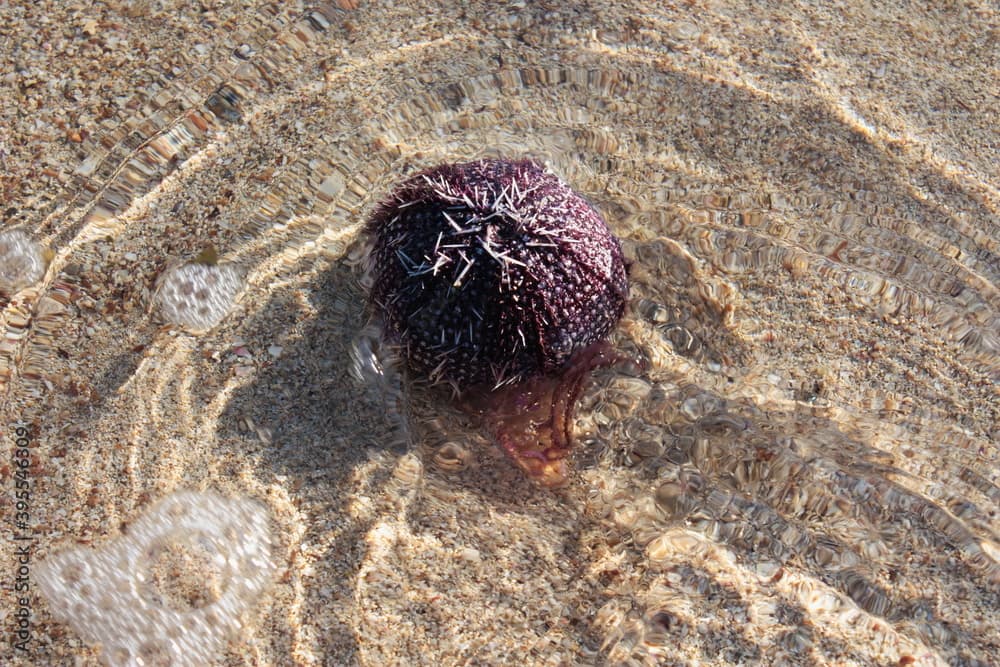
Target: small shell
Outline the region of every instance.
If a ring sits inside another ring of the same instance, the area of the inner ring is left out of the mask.
[[[454,473],[462,471],[468,467],[472,459],[472,454],[462,444],[452,441],[448,441],[439,446],[433,455],[432,459],[436,467],[446,472]]]
[[[423,465],[419,457],[411,453],[405,455],[400,458],[393,472],[393,476],[396,482],[405,488],[409,489],[416,488],[420,483],[423,477]]]

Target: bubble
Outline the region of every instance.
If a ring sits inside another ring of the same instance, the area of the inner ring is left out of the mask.
[[[19,229],[11,229],[0,233],[0,293],[13,294],[26,287],[39,281],[45,273],[47,263],[44,249],[26,233]]]
[[[87,548],[68,549],[45,560],[38,567],[38,586],[54,617],[70,625],[87,643],[102,645],[104,660],[111,665],[169,665],[176,667],[212,664],[217,651],[243,626],[243,615],[250,611],[274,573],[267,513],[261,505],[248,499],[228,499],[213,493],[178,492],[160,502],[134,522],[126,534],[96,550]]]
[[[686,501],[682,485],[676,482],[666,482],[658,487],[655,493],[655,500],[657,504],[668,517],[681,516],[686,508]]]
[[[230,264],[207,264],[195,262],[174,267],[164,272],[159,279],[155,299],[155,303],[166,320],[196,333],[206,331],[218,324],[227,315],[243,285],[243,281],[237,266]]]
[[[620,420],[634,412],[639,404],[652,392],[652,384],[643,378],[636,377],[622,376],[613,379],[605,391],[604,401],[613,419]]]

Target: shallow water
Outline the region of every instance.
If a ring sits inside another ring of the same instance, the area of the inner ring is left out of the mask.
[[[107,9],[92,40],[117,35],[132,67],[96,73],[115,93],[86,89],[77,102],[87,137],[42,149],[59,173],[32,191],[6,190],[8,216],[56,253],[44,281],[4,301],[0,381],[5,422],[31,425],[35,561],[82,542],[102,549],[154,502],[184,488],[257,498],[270,512],[275,582],[236,640],[220,653],[221,664],[927,664],[989,664],[1000,660],[999,432],[1000,270],[995,98],[996,12],[987,5],[931,14],[899,4],[876,10],[718,6],[677,10],[641,3],[544,11],[533,6],[444,8],[218,7],[209,20],[147,3],[144,15]],[[574,480],[557,493],[532,487],[448,398],[391,367],[365,385],[352,378],[351,346],[371,334],[359,279],[357,233],[370,208],[401,178],[426,165],[495,155],[537,157],[600,208],[631,260],[631,306],[611,342],[650,361],[648,372],[600,372],[580,403]],[[163,328],[150,306],[158,275],[210,246],[247,281],[233,312],[208,333],[194,335]],[[38,599],[34,604],[35,665],[98,657]],[[88,116],[88,101],[107,99],[104,120]],[[930,35],[950,47],[929,54],[921,44]],[[44,108],[48,92],[24,93]]]

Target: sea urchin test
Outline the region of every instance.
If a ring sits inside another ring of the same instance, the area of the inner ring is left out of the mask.
[[[528,474],[547,486],[565,482],[565,459],[569,452],[572,407],[590,370],[616,360],[605,340],[623,315],[629,285],[620,245],[596,209],[563,181],[534,161],[483,160],[467,163],[442,165],[416,174],[404,182],[373,213],[366,228],[372,242],[368,267],[372,280],[370,300],[382,318],[384,336],[399,347],[402,356],[415,372],[435,382],[449,383],[470,407],[479,406],[499,443]]]

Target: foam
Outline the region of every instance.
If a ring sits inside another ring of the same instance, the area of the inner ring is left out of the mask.
[[[11,229],[0,233],[0,292],[12,294],[24,288],[39,281],[44,275],[47,264],[43,248],[26,233],[19,229]]]
[[[223,644],[245,626],[246,617],[274,574],[267,510],[258,503],[245,498],[231,499],[212,493],[178,492],[159,502],[128,527],[127,533],[99,549],[81,548],[65,550],[38,564],[38,586],[54,617],[69,624],[87,643],[102,645],[104,662],[113,666],[168,665],[178,667],[210,664]]]
[[[195,262],[168,269],[160,278],[155,301],[164,317],[169,321],[194,332],[207,331],[220,322],[228,313],[243,283],[239,270],[233,264],[206,264]]]

